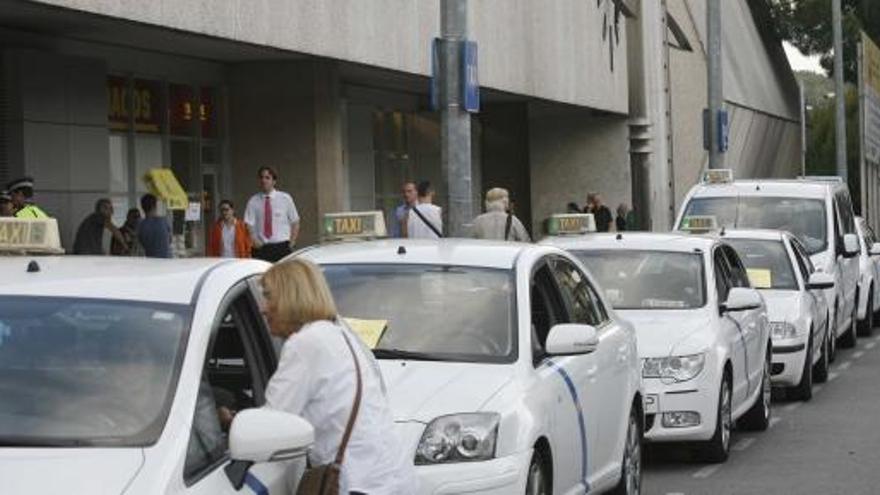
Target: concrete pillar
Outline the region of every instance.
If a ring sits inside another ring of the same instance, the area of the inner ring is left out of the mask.
[[[230,70],[230,142],[233,196],[242,211],[247,200],[257,189],[256,170],[265,164],[277,168],[280,176],[279,189],[289,192],[293,197],[301,217],[300,247],[320,241],[320,221],[323,213],[342,209],[345,192],[342,123],[338,71],[335,63],[328,61],[303,61],[299,62],[266,62],[238,64]]]
[[[633,196],[634,208],[642,229],[664,231],[671,227],[674,217],[674,205],[669,140],[669,108],[666,35],[666,14],[665,1],[645,0],[638,2],[636,18],[627,25],[630,84],[630,147],[633,182]]]

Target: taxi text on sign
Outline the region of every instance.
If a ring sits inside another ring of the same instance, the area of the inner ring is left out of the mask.
[[[861,32],[863,50],[862,77],[864,82],[865,92],[864,105],[865,157],[868,162],[880,165],[880,49],[865,32]]]
[[[58,253],[63,252],[60,246],[57,223],[56,219],[32,219],[0,218],[0,252],[35,252]]]

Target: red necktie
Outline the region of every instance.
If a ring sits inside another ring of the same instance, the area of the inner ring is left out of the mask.
[[[263,234],[267,241],[271,238],[273,234],[272,221],[272,210],[270,197],[266,195],[264,203],[264,211]]]

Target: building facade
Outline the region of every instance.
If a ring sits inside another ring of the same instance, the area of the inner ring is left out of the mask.
[[[432,39],[439,34],[439,1],[383,0],[268,0],[257,2],[198,0],[131,2],[116,0],[0,0],[0,131],[0,182],[25,173],[37,179],[37,200],[59,219],[66,246],[98,197],[112,197],[118,224],[146,189],[142,176],[153,167],[171,167],[200,214],[173,213],[174,231],[184,235],[191,252],[198,253],[220,198],[231,198],[240,209],[256,188],[256,168],[268,164],[280,170],[280,187],[293,195],[303,219],[301,245],[319,241],[320,216],[330,211],[380,209],[389,214],[398,203],[400,185],[407,180],[430,180],[443,198],[438,115],[431,107]],[[482,0],[468,3],[469,33],[478,44],[482,110],[473,117],[473,180],[476,205],[483,190],[498,186],[510,189],[518,213],[536,234],[544,218],[572,201],[583,205],[588,191],[601,191],[609,206],[640,201],[632,195],[640,168],[653,171],[658,154],[673,180],[660,197],[679,197],[703,167],[699,142],[691,142],[702,104],[689,86],[704,78],[705,57],[693,50],[680,63],[667,44],[666,11],[679,19],[682,7],[698,18],[699,1],[557,0]],[[650,69],[655,86],[644,86],[645,60],[665,60],[671,63]],[[775,176],[786,167],[769,165],[763,171]],[[670,98],[645,98],[661,87]],[[695,20],[687,37],[699,44]],[[757,115],[773,114],[756,107],[744,102]],[[749,12],[752,1],[735,0]],[[753,144],[747,139],[741,148],[749,153]],[[650,180],[655,193],[662,177]],[[644,211],[658,207],[644,202]]]

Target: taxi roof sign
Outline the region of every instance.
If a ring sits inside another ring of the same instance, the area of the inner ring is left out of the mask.
[[[63,254],[64,250],[61,246],[57,220],[53,218],[25,219],[10,217],[1,217],[0,222],[0,254]]]
[[[733,169],[712,169],[706,171],[703,176],[703,183],[708,184],[728,184],[734,181]]]
[[[548,235],[554,236],[559,235],[580,235],[597,231],[594,215],[589,213],[585,214],[555,214],[548,218],[546,226]]]
[[[387,232],[383,213],[379,211],[363,211],[359,212],[325,213],[322,232],[324,240],[330,241],[337,240],[381,238],[387,236]]]
[[[696,233],[707,232],[713,231],[718,229],[718,224],[716,216],[706,215],[700,216],[699,214],[694,216],[688,216],[683,219],[679,230]]]

